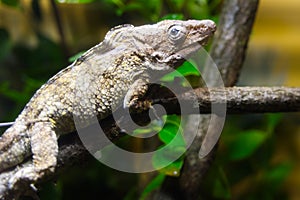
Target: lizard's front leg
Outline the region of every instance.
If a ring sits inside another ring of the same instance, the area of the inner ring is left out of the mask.
[[[34,183],[46,173],[53,172],[55,168],[57,161],[58,150],[57,137],[51,122],[35,122],[32,126],[30,132],[30,139],[32,155],[33,160],[32,161],[32,165],[22,168],[9,180],[9,187],[14,188],[17,183],[24,181],[30,183]]]
[[[138,79],[131,85],[130,85],[129,89],[125,96],[123,104],[124,109],[125,108],[130,108],[131,106],[135,106],[139,98],[143,97],[146,93],[148,89],[148,85],[149,83],[148,79]],[[148,108],[150,106],[149,104]]]

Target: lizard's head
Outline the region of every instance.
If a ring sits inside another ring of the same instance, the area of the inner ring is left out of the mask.
[[[124,49],[130,47],[139,52],[151,57],[157,64],[157,70],[164,68],[163,66],[176,66],[181,61],[188,58],[188,56],[198,50],[207,43],[208,39],[213,35],[216,29],[216,26],[214,22],[210,20],[189,20],[185,21],[179,20],[165,20],[156,24],[139,26],[135,27],[131,25],[127,25],[119,26],[111,30],[107,35],[105,40],[107,41],[114,42],[114,46],[124,45]]]
[[[165,20],[154,25],[162,40],[155,38],[146,39],[145,43],[153,47],[152,57],[160,63],[167,63],[170,65],[176,65],[178,62],[188,58],[189,55],[199,50],[202,46],[206,44],[209,38],[213,35],[216,30],[216,26],[214,22],[210,20],[190,20],[186,21],[174,20]]]

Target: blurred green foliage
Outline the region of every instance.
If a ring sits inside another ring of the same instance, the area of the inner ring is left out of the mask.
[[[141,15],[145,19],[154,22],[164,19],[182,19],[193,18],[197,19],[208,18],[208,17],[216,19],[217,13],[218,13],[221,0],[165,0],[150,0],[152,1],[144,0],[56,0],[56,2],[61,3],[91,3],[104,2],[115,6],[115,13],[119,16],[125,16],[128,14],[132,14],[138,16],[140,19]]]
[[[288,161],[284,162],[274,162],[273,157],[276,150],[276,128],[281,121],[281,114],[268,115],[232,116],[228,119],[220,141],[219,149],[216,160],[203,183],[203,192],[198,195],[205,199],[263,199],[286,198],[282,185],[292,169],[292,163]],[[47,80],[65,66],[76,59],[82,52],[70,58],[65,56],[61,45],[37,32],[38,40],[38,45],[33,48],[19,43],[13,43],[11,37],[6,29],[0,27],[0,121],[9,121],[14,119],[37,89]],[[42,199],[95,199],[95,197],[103,199],[144,199],[154,190],[159,189],[167,176],[178,176],[184,160],[184,155],[169,166],[161,170],[146,183],[142,182],[143,187],[137,187],[140,181],[137,175],[118,172],[100,164],[92,159],[82,166],[71,169],[60,177],[55,184],[51,183],[44,184],[39,193]],[[93,0],[56,0],[57,6],[61,4],[106,4],[112,9],[108,12],[115,13],[115,17],[121,21],[129,21],[134,24],[135,20],[139,22],[154,22],[165,19],[187,19],[192,18],[196,19],[209,18],[217,21],[222,0]],[[151,129],[138,129],[133,134],[146,134],[152,131],[158,130],[159,148],[170,143],[179,151],[185,152],[185,144],[180,125],[181,121],[178,116],[167,116],[165,126],[162,130],[154,124]],[[191,64],[186,62],[177,70],[185,76],[197,77],[201,75]],[[158,168],[168,160],[168,155],[155,155],[152,164]],[[15,9],[23,8],[19,0],[1,0],[0,2]],[[169,74],[161,80],[170,82],[176,78],[177,74]],[[38,1],[32,1],[32,6],[38,8]]]
[[[276,128],[281,121],[282,114],[265,114],[263,115],[229,116],[228,123],[226,124],[221,137],[216,161],[211,169],[207,178],[210,183],[208,189],[209,197],[212,193],[214,198],[229,199],[233,197],[236,199],[275,199],[278,197],[285,199],[285,193],[282,187],[285,180],[292,170],[293,164],[289,159],[282,162],[274,161],[276,149],[276,141],[277,135],[274,135]],[[205,184],[204,188],[208,187]],[[205,194],[208,191],[204,190]]]
[[[153,191],[157,189],[162,185],[164,180],[165,180],[165,174],[161,173],[159,173],[156,177],[152,179],[152,180],[147,186],[144,190],[140,197],[140,200],[146,199],[149,194]]]
[[[184,134],[181,128],[181,120],[179,116],[174,115],[166,116],[166,121],[163,128],[158,132],[158,136],[160,140],[164,143],[160,148],[164,147],[166,151],[162,152],[156,151],[153,157],[152,163],[155,168],[160,169],[160,173],[171,176],[180,176],[180,170],[183,164],[183,156],[177,159],[173,156],[178,155],[184,155],[184,153],[186,150],[186,146],[185,141],[183,135]],[[161,166],[165,166],[169,163],[172,163],[167,166],[161,169]],[[175,161],[172,160],[176,159]]]
[[[15,7],[19,7],[20,5],[20,1],[18,0],[0,0],[0,2],[9,6]]]

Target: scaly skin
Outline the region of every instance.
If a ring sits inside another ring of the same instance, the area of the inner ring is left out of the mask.
[[[166,20],[155,24],[136,27],[129,25],[119,26],[108,32],[103,42],[93,47],[71,65],[60,72],[52,78],[38,90],[15,121],[14,125],[5,132],[0,139],[0,172],[20,164],[28,156],[32,155],[33,165],[25,168],[11,178],[9,187],[14,187],[14,184],[21,180],[25,180],[34,183],[41,173],[48,173],[53,171],[56,165],[58,150],[57,138],[63,134],[75,131],[74,116],[80,120],[83,126],[88,126],[88,119],[92,116],[97,116],[100,121],[113,111],[122,101],[124,107],[128,107],[136,101],[138,97],[145,94],[150,76],[155,73],[176,67],[182,60],[205,44],[215,31],[216,27],[211,20],[190,20],[186,21],[172,20]]]

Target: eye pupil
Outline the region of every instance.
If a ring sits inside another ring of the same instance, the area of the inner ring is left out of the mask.
[[[171,35],[175,36],[179,33],[179,29],[175,28],[172,28],[170,32]]]
[[[184,41],[184,40],[186,37],[186,32],[187,32],[185,27],[180,25],[173,25],[175,26],[171,26],[168,30],[168,37],[170,41],[174,43],[178,43]]]

